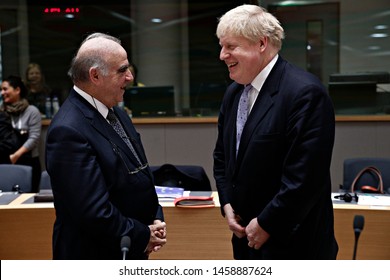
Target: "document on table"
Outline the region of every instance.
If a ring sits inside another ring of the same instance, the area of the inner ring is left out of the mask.
[[[371,194],[365,193],[361,193],[359,194],[358,195],[358,205],[378,206],[390,206],[390,197],[389,195]]]

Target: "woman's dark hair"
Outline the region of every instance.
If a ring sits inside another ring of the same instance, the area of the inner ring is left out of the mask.
[[[22,77],[12,75],[8,76],[8,77],[3,79],[3,83],[5,81],[9,83],[13,88],[20,88],[20,98],[25,98],[27,95],[27,89],[21,78]]]
[[[134,68],[133,69],[133,71],[131,71],[133,76],[133,84],[134,86],[138,86],[137,78],[138,76],[138,69],[136,65],[132,62],[130,62],[130,67]]]

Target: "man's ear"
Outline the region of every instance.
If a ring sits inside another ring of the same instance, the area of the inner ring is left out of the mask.
[[[263,51],[265,50],[268,44],[268,38],[266,37],[262,38],[260,38],[259,43],[260,50]]]
[[[93,83],[97,83],[98,82],[100,77],[99,76],[99,72],[97,68],[91,68],[89,71],[89,75],[91,80]]]

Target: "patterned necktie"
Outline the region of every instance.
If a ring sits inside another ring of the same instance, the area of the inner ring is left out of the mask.
[[[113,128],[117,133],[124,141],[130,149],[133,154],[140,165],[142,165],[140,160],[134,148],[122,126],[119,120],[116,116],[113,110],[110,109],[108,112],[107,119]]]
[[[236,128],[237,128],[236,141],[236,155],[237,155],[239,147],[241,137],[243,129],[245,125],[249,112],[249,92],[252,87],[251,83],[250,85],[246,85],[244,90],[241,95],[239,102],[237,113]]]

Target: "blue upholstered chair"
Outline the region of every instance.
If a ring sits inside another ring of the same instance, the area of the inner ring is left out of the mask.
[[[13,164],[0,164],[0,190],[3,192],[21,192],[25,193],[32,192],[32,167],[23,165]]]

